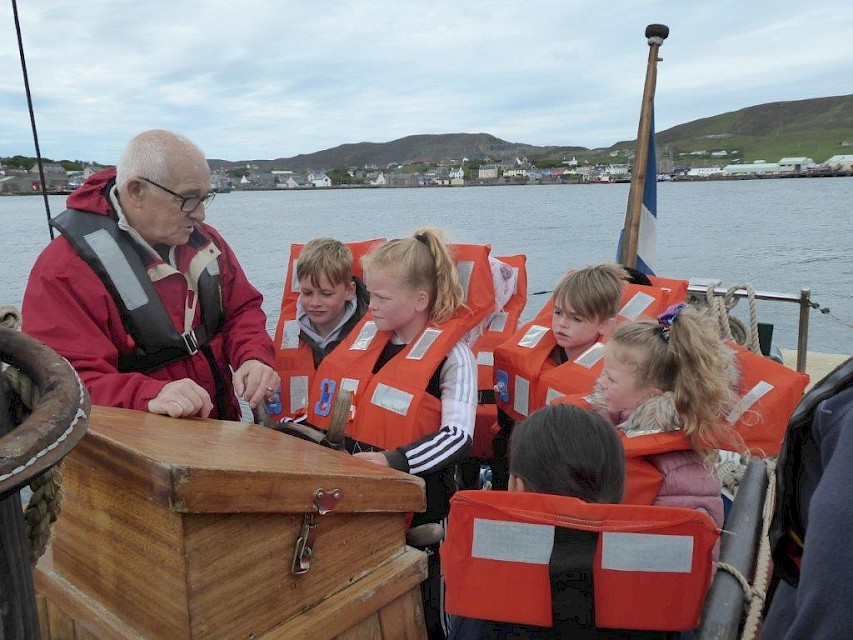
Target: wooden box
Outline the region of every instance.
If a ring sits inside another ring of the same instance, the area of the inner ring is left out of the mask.
[[[224,421],[173,419],[142,412],[94,407],[88,434],[64,461],[62,512],[55,526],[50,549],[40,561],[35,574],[43,639],[212,639],[251,638],[262,640],[309,637],[420,638],[424,636],[419,584],[426,576],[426,555],[405,545],[406,513],[424,509],[423,480],[375,465],[259,426]],[[316,540],[308,572],[297,576],[291,571],[296,544],[308,514],[314,514]],[[316,490],[340,490],[340,501],[326,515],[318,515],[314,500]]]

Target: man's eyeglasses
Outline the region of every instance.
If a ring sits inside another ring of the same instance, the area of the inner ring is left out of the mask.
[[[204,196],[183,196],[147,178],[140,176],[140,179],[164,191],[177,198],[181,201],[180,211],[187,213],[192,213],[203,203],[206,208],[215,198],[215,192],[211,192]]]

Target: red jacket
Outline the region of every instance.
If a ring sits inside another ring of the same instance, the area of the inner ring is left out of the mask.
[[[38,257],[30,275],[23,302],[23,331],[46,343],[70,361],[86,384],[94,404],[143,410],[168,382],[189,377],[206,389],[215,403],[216,394],[213,374],[202,352],[146,374],[135,372],[124,373],[117,370],[118,357],[131,352],[132,340],[123,326],[118,308],[100,278],[78,254],[66,238],[60,236],[51,242]],[[220,250],[219,264],[225,321],[210,345],[228,391],[226,416],[210,416],[239,419],[239,406],[233,392],[229,367],[237,368],[245,361],[255,359],[272,366],[274,362],[273,344],[266,330],[266,317],[261,308],[262,296],[248,281],[232,250],[215,229],[199,222],[196,228]],[[107,169],[94,175],[67,199],[68,208],[117,217],[108,196],[115,179],[115,169]],[[182,332],[184,308],[188,293],[188,282],[177,273],[153,283],[177,331]],[[207,248],[195,249],[185,245],[176,248],[177,269],[184,272],[194,255]]]

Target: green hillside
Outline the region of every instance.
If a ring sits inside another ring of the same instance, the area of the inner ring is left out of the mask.
[[[665,155],[678,164],[698,166],[725,163],[735,160],[748,161],[762,159],[771,162],[787,156],[805,156],[821,163],[834,154],[853,153],[853,95],[769,103],[682,124],[656,133],[659,156]],[[623,153],[617,159],[611,156],[611,151],[633,149],[635,140],[618,142],[609,148],[591,150],[581,146],[536,146],[505,141],[486,133],[436,135],[414,135],[388,142],[347,144],[315,153],[252,162],[264,169],[340,168],[369,165],[384,167],[390,163],[407,164],[423,161],[436,162],[443,160],[502,160],[524,155],[541,166],[557,166],[566,157],[575,156],[580,162],[601,163],[629,161]],[[709,154],[722,150],[728,152],[724,159]],[[213,166],[241,164],[215,160]],[[705,155],[689,155],[697,151],[707,151]]]
[[[686,123],[658,133],[656,139],[659,150],[665,147],[684,152],[722,150],[738,153],[741,159],[748,162],[758,159],[773,161],[785,156],[807,156],[820,163],[835,154],[853,153],[853,95],[796,101],[768,103]],[[633,146],[633,141],[616,146]]]

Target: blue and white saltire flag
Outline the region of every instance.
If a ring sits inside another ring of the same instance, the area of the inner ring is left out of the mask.
[[[648,147],[648,156],[645,177],[637,250],[636,269],[651,276],[655,274],[657,259],[657,198],[656,194],[657,180],[657,172],[654,119],[654,114],[652,113]],[[617,251],[617,262],[621,261],[624,232],[624,227],[620,235]]]

